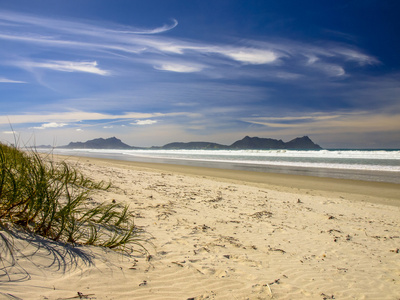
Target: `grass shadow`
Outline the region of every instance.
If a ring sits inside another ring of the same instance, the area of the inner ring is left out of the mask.
[[[0,246],[0,284],[8,282],[17,282],[26,281],[31,279],[31,275],[27,268],[35,267],[35,270],[59,272],[62,274],[73,271],[78,268],[92,266],[94,266],[94,255],[90,250],[81,246],[74,246],[70,244],[57,241],[53,241],[42,237],[41,236],[18,231],[7,231],[7,234],[2,233],[3,237]],[[8,243],[12,243],[13,253],[8,250],[9,245],[5,245],[4,238],[6,238]]]

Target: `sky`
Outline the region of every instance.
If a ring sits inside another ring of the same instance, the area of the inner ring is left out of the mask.
[[[286,142],[294,138],[307,135],[316,143],[325,148],[400,148],[400,1],[394,0],[216,0],[73,0],[65,1],[43,0],[0,0],[0,142],[60,146],[68,143],[115,136],[131,146],[160,146],[170,142],[209,141],[229,145],[245,136],[281,139]]]

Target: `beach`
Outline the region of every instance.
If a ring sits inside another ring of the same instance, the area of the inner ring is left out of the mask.
[[[23,236],[14,240],[19,251],[13,266],[11,258],[3,259],[0,287],[0,299],[396,299],[400,297],[400,184],[292,175],[194,167],[179,165],[133,162],[84,157],[55,157],[65,159],[92,179],[110,181],[113,188],[94,194],[92,202],[114,202],[128,204],[134,213],[136,225],[145,231],[143,244],[148,252],[129,255],[100,247],[66,246],[37,238]]]

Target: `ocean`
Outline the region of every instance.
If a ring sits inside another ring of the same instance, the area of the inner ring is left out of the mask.
[[[63,149],[56,148],[51,151],[55,154],[93,157],[141,162],[165,163],[195,166],[263,172],[292,174],[360,180],[400,183],[400,149],[367,150],[347,149],[313,150],[300,151],[296,150],[152,150],[148,149],[144,150]],[[41,151],[50,151],[44,150],[37,149]]]

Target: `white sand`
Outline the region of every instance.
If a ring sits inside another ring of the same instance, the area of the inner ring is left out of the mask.
[[[128,257],[110,250],[94,247],[65,247],[46,241],[15,239],[20,252],[13,268],[4,257],[0,275],[0,299],[162,299],[396,299],[400,299],[400,216],[399,197],[394,196],[400,189],[399,185],[374,185],[375,195],[365,195],[359,182],[351,193],[352,181],[332,181],[333,191],[327,183],[311,188],[314,178],[302,177],[304,189],[292,179],[280,184],[255,183],[245,178],[241,180],[206,176],[199,171],[197,175],[180,173],[178,166],[158,170],[120,162],[81,158],[76,163],[84,173],[98,180],[110,180],[116,188],[96,194],[95,200],[129,203],[136,216],[136,224],[146,230],[155,247],[148,246],[151,256]],[[227,169],[226,174],[245,174]],[[365,190],[374,184],[364,183]],[[379,188],[384,196],[379,198]],[[387,205],[378,202],[396,204]]]

